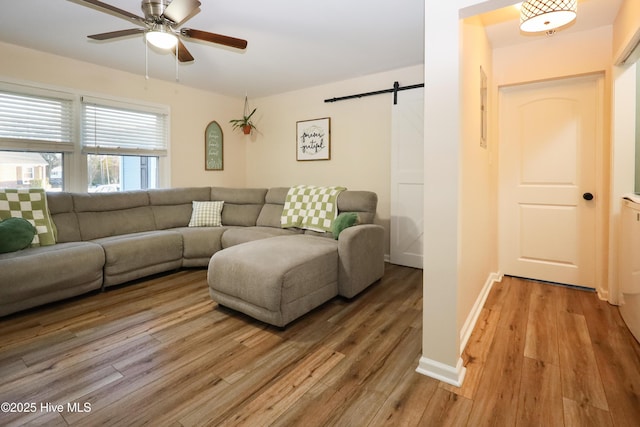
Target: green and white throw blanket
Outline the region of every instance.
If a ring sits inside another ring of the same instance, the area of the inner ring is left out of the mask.
[[[36,228],[37,232],[30,246],[39,246],[52,245],[56,243],[55,236],[55,227],[48,210],[46,194],[43,188],[28,188],[26,189],[0,189],[0,220],[4,220],[11,217],[23,218],[28,221]]]
[[[309,185],[299,185],[290,188],[285,201],[283,212],[281,218],[281,224],[282,228],[286,228],[297,227],[320,232],[331,232],[332,224],[338,213],[337,203],[337,199],[340,193],[347,189],[344,187],[321,187]]]

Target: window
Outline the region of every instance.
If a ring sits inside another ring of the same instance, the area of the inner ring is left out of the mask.
[[[68,98],[56,98],[51,95],[29,95],[0,91],[0,139],[8,143],[25,143],[29,147],[46,147],[57,146],[67,151],[73,151],[72,134],[72,100]]]
[[[26,188],[31,187],[41,187],[51,190],[62,190],[63,154],[73,152],[73,97],[68,94],[52,91],[29,88],[21,86],[10,86],[0,85],[0,151],[0,187]]]
[[[150,156],[127,156],[105,155],[88,155],[88,192],[106,192],[121,191],[154,188],[158,188],[158,157]]]
[[[132,109],[130,106],[110,101],[84,97],[82,104],[82,152],[88,156],[88,191],[118,191],[153,188],[158,186],[158,157],[167,155],[167,115],[165,111],[148,107]]]
[[[49,191],[60,191],[64,188],[70,191],[118,191],[138,189],[157,188],[168,151],[168,108],[106,99],[86,97],[74,93],[0,82],[0,187],[43,187]]]

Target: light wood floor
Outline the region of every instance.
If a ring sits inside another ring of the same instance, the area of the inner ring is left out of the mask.
[[[598,300],[595,294],[510,278],[493,287],[466,350],[467,374],[463,388],[454,388],[415,372],[421,352],[422,271],[388,264],[384,279],[350,302],[338,297],[281,331],[217,306],[208,296],[205,270],[187,270],[102,293],[0,319],[0,402],[11,402],[24,413],[0,412],[0,425],[109,425],[198,426],[205,425],[286,426],[417,426],[512,426],[519,425],[552,426],[640,426],[640,346],[625,327],[616,308]]]

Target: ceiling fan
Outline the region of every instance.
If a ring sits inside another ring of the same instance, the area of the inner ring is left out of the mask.
[[[246,40],[189,28],[178,28],[185,22],[199,11],[200,1],[194,0],[141,0],[141,8],[144,14],[144,18],[134,14],[98,0],[78,0],[82,3],[88,3],[114,15],[122,18],[142,27],[90,35],[88,37],[95,40],[106,40],[139,34],[144,34],[146,41],[161,49],[171,49],[180,62],[189,62],[195,60],[182,42],[181,38],[199,40],[245,50],[247,44]]]

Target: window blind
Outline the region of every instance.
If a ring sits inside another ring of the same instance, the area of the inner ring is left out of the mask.
[[[3,147],[28,151],[73,151],[72,128],[73,100],[68,99],[26,94],[21,94],[0,90],[0,141]]]
[[[167,156],[167,130],[168,114],[158,109],[135,106],[128,107],[105,101],[83,98],[82,105],[82,153],[88,154],[134,155],[139,156]]]

